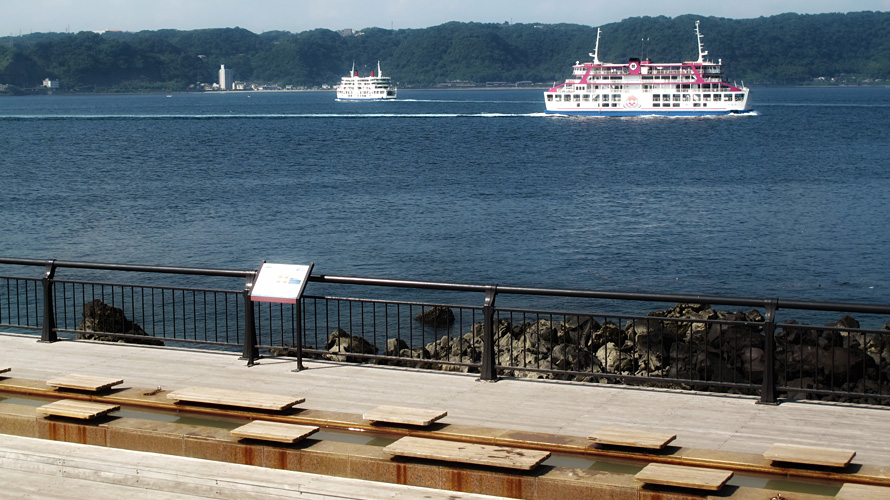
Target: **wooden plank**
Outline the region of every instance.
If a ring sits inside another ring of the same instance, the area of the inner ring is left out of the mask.
[[[550,456],[550,452],[544,451],[476,444],[444,440],[412,437],[402,437],[382,450],[391,455],[466,463],[522,470],[530,470],[535,467]]]
[[[47,385],[58,388],[71,389],[95,392],[106,389],[119,384],[123,383],[123,379],[118,379],[83,375],[73,374],[63,376],[54,378],[47,381]]]
[[[427,426],[447,415],[446,411],[390,406],[380,406],[363,414],[363,419],[375,422],[382,422],[413,425],[418,426]]]
[[[9,367],[0,367],[0,373],[5,373],[11,371],[11,368]]]
[[[844,467],[848,465],[856,453],[855,451],[847,450],[798,445],[782,444],[775,444],[762,455],[768,460],[801,464],[834,467]]]
[[[879,486],[845,483],[836,495],[834,500],[885,500],[890,498],[890,488]]]
[[[304,438],[318,431],[319,427],[301,425],[279,422],[256,420],[244,425],[230,431],[231,435],[242,438],[246,438],[269,441],[292,443]]]
[[[642,483],[715,491],[720,490],[733,475],[732,471],[654,463],[650,463],[633,477]]]
[[[36,411],[41,414],[74,418],[87,420],[101,416],[120,409],[120,405],[114,405],[84,401],[64,399],[38,407]]]
[[[627,429],[609,428],[601,428],[587,438],[600,444],[650,449],[660,449],[665,447],[669,443],[676,439],[676,434],[671,434],[631,430]]]
[[[241,391],[200,387],[190,387],[168,393],[167,398],[180,401],[257,409],[281,411],[303,402],[305,398],[294,398],[289,396]]]

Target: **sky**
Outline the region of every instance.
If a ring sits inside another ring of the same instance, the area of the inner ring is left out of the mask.
[[[337,30],[348,28],[357,30],[368,27],[401,29],[430,27],[451,21],[495,23],[569,23],[597,26],[631,17],[692,14],[738,19],[753,18],[789,12],[804,14],[868,11],[890,11],[890,0],[745,0],[741,1],[717,0],[628,0],[624,1],[578,0],[251,0],[0,0],[0,36],[6,36],[42,32],[69,32],[114,30],[133,31],[167,29],[191,30],[195,29],[239,27],[258,33],[275,30],[298,32],[319,28]]]

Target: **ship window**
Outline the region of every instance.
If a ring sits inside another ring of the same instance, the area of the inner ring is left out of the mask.
[[[608,102],[609,100],[609,95],[607,94],[603,94],[602,97],[602,101],[604,102]]]
[[[680,107],[680,104],[675,102],[675,103],[672,104],[673,107]]]
[[[683,102],[689,102],[690,100],[690,94],[683,94]]]
[[[574,101],[576,102],[580,102],[580,98],[581,98],[580,94],[574,94]]]
[[[701,107],[701,103],[699,102],[694,102],[693,105],[695,107]]]
[[[711,101],[711,94],[703,94],[703,101]]]
[[[582,100],[586,102],[590,101],[590,94],[585,94],[582,96]]]
[[[673,101],[678,102],[680,101],[680,94],[674,94],[673,97]]]
[[[662,96],[662,100],[667,102],[671,100],[671,98],[669,94],[663,94]]]
[[[719,102],[722,101],[722,94],[714,94],[713,99],[715,102]]]
[[[612,100],[615,101],[620,101],[621,99],[621,95],[619,94],[613,94],[612,96]]]
[[[740,102],[744,100],[743,94],[742,93],[739,93],[735,94],[735,100],[736,102]]]
[[[652,97],[653,102],[660,102],[660,95],[658,94],[654,94]]]
[[[700,94],[693,94],[692,97],[693,97],[693,101],[701,101],[702,99],[702,95]]]
[[[552,94],[548,94],[547,97],[547,101],[553,101],[553,96]]]
[[[655,107],[660,107],[661,105],[661,104],[657,102],[653,102],[652,106]]]

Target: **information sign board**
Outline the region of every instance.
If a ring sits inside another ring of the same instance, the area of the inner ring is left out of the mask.
[[[304,290],[314,264],[302,265],[264,263],[259,272],[251,292],[251,300],[258,302],[289,303],[294,304],[298,301]]]

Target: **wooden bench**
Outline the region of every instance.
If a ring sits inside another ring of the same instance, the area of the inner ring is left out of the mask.
[[[531,470],[549,457],[551,452],[544,451],[476,444],[444,440],[412,437],[402,437],[382,449],[389,455],[456,462],[523,470]]]
[[[732,471],[654,463],[650,463],[633,477],[643,483],[715,491],[723,487],[733,475]]]
[[[279,395],[200,387],[191,387],[174,391],[167,394],[168,399],[187,402],[208,404],[265,410],[282,411],[305,401],[305,399]]]
[[[650,449],[662,449],[676,438],[675,434],[638,431],[625,429],[609,428],[601,428],[587,438],[599,444]]]
[[[447,415],[447,411],[432,410],[402,407],[388,406],[380,406],[363,414],[363,419],[374,422],[381,422],[412,425],[417,426],[427,426]]]
[[[47,385],[58,388],[95,392],[107,389],[115,385],[123,383],[123,379],[119,379],[73,374],[63,376],[54,378],[47,381]]]
[[[774,462],[783,462],[808,465],[835,467],[846,467],[855,455],[855,451],[808,446],[784,444],[775,444],[763,454],[763,457]]]
[[[848,483],[845,483],[835,496],[835,500],[885,500],[890,498],[890,488],[886,487]]]
[[[120,405],[114,405],[84,401],[64,399],[38,407],[36,411],[42,414],[54,416],[59,416],[87,420],[92,419],[120,409]]]
[[[293,443],[306,437],[318,431],[319,427],[301,425],[279,422],[256,420],[244,425],[230,431],[231,435],[242,438],[246,438],[269,441],[288,443]]]

